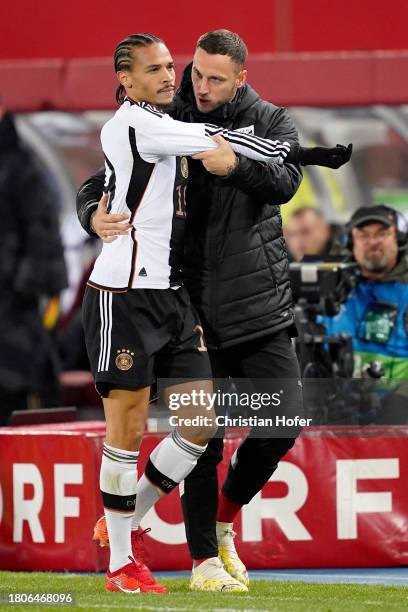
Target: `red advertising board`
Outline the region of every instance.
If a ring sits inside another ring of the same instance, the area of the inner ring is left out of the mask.
[[[408,565],[408,491],[406,484],[408,461],[408,428],[372,426],[359,430],[355,428],[314,428],[304,432],[292,450],[287,454],[269,483],[240,514],[236,522],[237,546],[244,562],[251,568],[350,567]],[[97,423],[31,427],[0,430],[0,569],[99,571],[106,567],[107,553],[91,541],[93,525],[102,510],[99,492],[100,451],[104,433],[102,425]],[[152,528],[145,542],[151,569],[185,569],[191,566],[187,548],[178,491],[176,489],[145,516],[143,526]],[[235,434],[226,439],[224,460],[220,467],[220,482],[225,474],[229,459],[242,438]],[[161,437],[156,434],[148,434],[143,442],[140,465],[141,470],[149,454]]]

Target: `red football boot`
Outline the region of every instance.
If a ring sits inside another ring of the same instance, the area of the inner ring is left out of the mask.
[[[142,530],[140,528],[136,531],[131,531],[132,552],[135,558],[131,561],[134,563],[134,572],[137,580],[154,592],[163,593],[169,592],[168,591],[167,587],[157,582],[150,570],[140,559],[141,554],[141,543],[143,543],[143,535],[151,530],[150,529]],[[101,516],[98,520],[94,528],[93,540],[99,541],[100,547],[109,547],[109,539],[106,524],[105,516]]]
[[[167,593],[167,588],[155,582],[152,584],[147,584],[144,580],[143,572],[141,572],[137,562],[129,555],[130,563],[119,569],[114,572],[107,571],[105,584],[106,586],[106,591],[114,592],[133,593]]]

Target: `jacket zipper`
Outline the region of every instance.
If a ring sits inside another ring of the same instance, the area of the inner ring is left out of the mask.
[[[214,343],[210,350],[219,350],[219,338],[216,329],[216,325],[218,318],[218,304],[216,287],[217,289],[217,262],[218,264],[216,248],[214,250],[215,256],[211,253],[211,267],[214,263],[214,278],[211,273],[211,286],[210,309],[211,316],[210,320],[213,332]],[[218,189],[217,200],[217,207],[215,213],[218,217],[218,212],[222,210],[222,206],[223,202],[222,198],[221,189]],[[230,130],[234,130],[234,121],[230,120],[227,124],[223,121],[223,127]],[[226,121],[228,117],[228,109],[224,106],[223,113]],[[214,247],[216,245],[216,233],[215,235]],[[221,179],[215,179],[216,182]],[[214,224],[215,228],[216,224]]]
[[[217,302],[217,265],[218,261],[217,256],[217,240],[216,231],[213,232],[213,225],[215,231],[216,225],[211,222],[210,225],[210,272],[210,320],[212,331],[212,335],[214,342],[212,343],[212,350],[218,350],[218,335],[216,331],[218,305]],[[216,208],[212,207],[212,212],[217,216],[218,208],[222,206],[222,200],[220,190],[218,190]]]

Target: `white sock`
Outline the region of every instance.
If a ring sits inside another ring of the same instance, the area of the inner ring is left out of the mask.
[[[161,491],[150,482],[143,473],[137,484],[136,495],[136,503],[135,512],[132,517],[131,526],[132,531],[137,530],[143,517],[152,506],[165,494]]]
[[[136,491],[136,502],[135,511],[132,521],[132,530],[136,530],[142,519],[147,512],[158,500],[163,494],[168,493],[183,480],[194,468],[199,458],[208,446],[201,446],[188,441],[181,437],[175,429],[152,452],[146,466],[145,473],[139,480]]]
[[[129,556],[133,556],[130,536],[131,528],[132,515],[123,515],[117,512],[104,509],[107,528],[109,536],[110,550],[109,571],[113,572],[126,565],[130,562]]]
[[[115,448],[104,443],[100,475],[100,483],[110,544],[110,558],[109,569],[112,573],[130,562],[128,557],[132,555],[131,540],[131,523],[134,510],[137,481],[137,463],[139,452],[129,451]]]

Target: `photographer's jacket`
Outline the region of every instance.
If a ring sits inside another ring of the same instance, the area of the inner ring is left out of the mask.
[[[364,365],[377,360],[383,363],[385,371],[384,375],[386,379],[408,379],[408,255],[402,255],[396,267],[387,275],[383,281],[374,281],[360,280],[342,308],[339,314],[333,318],[325,317],[324,321],[329,335],[340,333],[346,333],[352,336],[355,355],[355,375],[361,376]]]
[[[207,173],[200,162],[189,160],[190,178],[187,194],[187,222],[184,265],[185,281],[202,321],[208,346],[212,348],[225,347],[268,334],[293,325],[292,302],[289,280],[288,258],[282,232],[279,205],[287,201],[294,195],[301,181],[301,173],[297,166],[255,162],[242,156],[237,168],[229,178],[223,179]],[[240,89],[232,102],[204,116],[197,111],[194,101],[190,75],[192,67],[187,67],[172,116],[189,123],[205,122],[263,137],[297,143],[297,132],[286,110],[265,102],[247,85]],[[79,191],[77,202],[78,215],[84,228],[89,232],[89,219],[102,192],[103,175],[99,174],[87,181]]]

